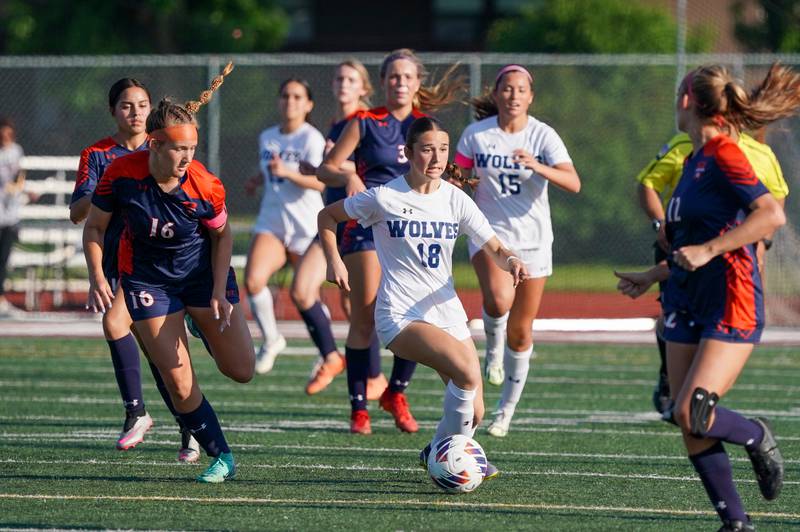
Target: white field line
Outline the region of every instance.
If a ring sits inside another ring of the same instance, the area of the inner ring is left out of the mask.
[[[680,482],[700,482],[699,478],[695,476],[679,476],[648,474],[622,473],[608,473],[573,471],[544,470],[536,471],[516,471],[503,469],[500,474],[511,476],[532,476],[598,478],[675,481]],[[245,462],[240,464],[240,469],[266,469],[273,470],[292,469],[318,471],[393,472],[397,473],[422,472],[421,467],[399,467],[369,466],[361,464],[347,465],[280,463],[282,464],[262,464]],[[56,460],[28,460],[0,459],[0,463],[11,464],[60,465],[91,466],[124,466],[139,467],[143,466],[162,467],[186,467],[186,464],[175,462],[143,461],[119,461],[87,460],[76,461]],[[738,483],[756,484],[756,479],[737,479]],[[784,485],[799,485],[800,481],[784,481]]]
[[[285,505],[315,505],[355,507],[386,505],[386,500],[371,500],[271,498],[228,497],[145,496],[82,495],[22,494],[0,493],[0,499],[35,500],[57,500],[135,502],[175,502],[198,503],[206,505],[222,504]],[[524,510],[563,511],[582,511],[611,513],[700,516],[713,516],[714,512],[698,510],[687,510],[667,508],[646,508],[599,506],[505,503],[483,503],[474,501],[392,500],[389,504],[411,507],[465,508],[471,510],[513,509]],[[791,519],[800,518],[800,514],[773,512],[753,512],[749,515],[756,517]]]

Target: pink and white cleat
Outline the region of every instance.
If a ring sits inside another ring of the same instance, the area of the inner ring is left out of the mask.
[[[200,457],[200,446],[197,440],[192,435],[189,430],[181,430],[181,447],[178,452],[177,461],[183,463],[197,463]]]
[[[144,436],[153,425],[153,421],[149,414],[145,413],[143,416],[139,416],[130,428],[126,430],[124,429],[120,434],[115,447],[119,450],[129,450],[133,448],[144,440]]]

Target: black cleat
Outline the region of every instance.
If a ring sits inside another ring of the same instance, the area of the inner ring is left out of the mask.
[[[746,449],[752,464],[761,493],[765,499],[770,500],[777,498],[783,485],[784,469],[784,462],[768,420],[761,417],[751,419],[760,425],[764,431],[764,435],[760,444],[754,449]]]
[[[745,522],[738,520],[732,520],[724,521],[722,526],[717,532],[755,532],[755,527],[749,519]]]
[[[429,442],[424,449],[420,451],[419,458],[419,464],[422,468],[427,470],[428,465],[428,458],[430,454],[431,450],[431,445]]]
[[[659,373],[659,378],[653,392],[652,398],[653,404],[657,412],[663,415],[665,411],[670,408],[672,401],[670,397],[670,389],[667,375],[663,373]]]

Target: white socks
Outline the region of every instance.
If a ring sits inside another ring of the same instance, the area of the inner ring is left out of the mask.
[[[504,366],[505,376],[499,408],[509,417],[513,416],[515,408],[521,397],[529,371],[531,357],[533,350],[533,345],[520,353],[512,350],[507,346],[505,347],[504,358]]]
[[[259,292],[248,297],[251,311],[260,328],[266,345],[276,341],[279,336],[273,305],[273,299],[269,287],[265,287]]]
[[[494,364],[498,364],[499,358],[503,352],[503,348],[506,342],[506,326],[509,316],[508,312],[501,316],[496,318],[488,315],[484,308],[483,313],[483,320],[486,339],[486,351],[487,363]]]
[[[445,437],[456,434],[472,437],[475,431],[473,427],[474,409],[474,402],[476,395],[476,390],[465,390],[460,388],[451,381],[447,385],[444,400],[444,414],[437,428],[437,430],[432,441],[435,443]]]

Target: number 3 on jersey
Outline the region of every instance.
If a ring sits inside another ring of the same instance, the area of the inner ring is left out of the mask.
[[[168,239],[172,238],[174,235],[174,222],[167,222],[161,227],[160,234],[161,238]],[[151,218],[151,225],[149,237],[153,238],[157,237],[159,234],[158,228],[159,220],[156,218]]]
[[[430,245],[428,248],[427,262],[425,256],[425,245],[421,243],[416,247],[419,254],[421,266],[431,268],[438,268],[440,262],[441,246],[435,243]]]
[[[501,188],[501,194],[515,195],[520,194],[521,190],[520,187],[519,174],[512,174],[500,173],[498,177]]]

